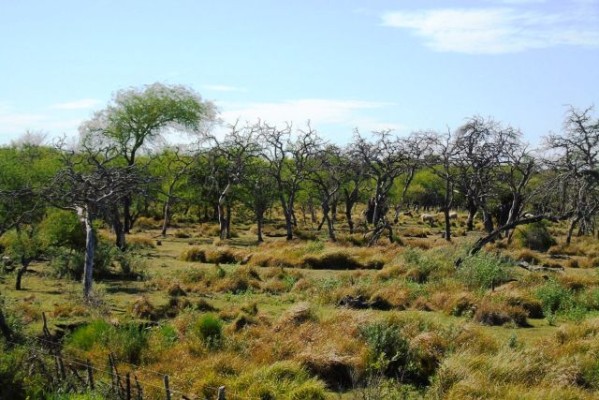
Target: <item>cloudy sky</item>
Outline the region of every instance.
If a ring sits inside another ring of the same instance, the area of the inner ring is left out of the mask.
[[[254,121],[259,118],[272,123],[290,121],[300,126],[308,120],[324,137],[341,144],[349,141],[355,128],[363,132],[391,128],[401,135],[417,130],[453,130],[472,115],[489,116],[521,129],[531,143],[551,131],[559,131],[568,104],[582,109],[598,103],[599,85],[599,0],[481,0],[475,1],[339,0],[267,1],[122,0],[70,1],[0,0],[0,144],[7,143],[30,131],[47,133],[50,137],[76,136],[78,125],[107,104],[117,90],[158,82],[187,85],[218,105],[223,121]]]

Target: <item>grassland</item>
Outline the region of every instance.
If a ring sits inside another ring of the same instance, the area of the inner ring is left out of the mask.
[[[256,245],[253,227],[237,224],[233,240],[214,240],[217,227],[210,224],[178,224],[165,239],[148,220],[129,237],[135,279],[114,279],[95,282],[93,303],[83,302],[80,282],[55,277],[48,262],[33,263],[23,282],[24,290],[14,291],[14,278],[9,272],[0,276],[0,290],[7,309],[24,336],[36,339],[42,332],[42,311],[47,315],[51,332],[62,334],[63,352],[69,360],[90,360],[95,365],[104,367],[109,353],[115,354],[120,371],[133,371],[144,385],[146,398],[162,398],[162,374],[169,374],[173,390],[190,398],[214,398],[217,387],[226,386],[228,399],[367,399],[390,398],[468,399],[491,398],[516,399],[586,399],[599,398],[599,240],[587,237],[575,238],[570,246],[563,245],[564,226],[555,225],[548,228],[557,243],[544,253],[527,248],[516,238],[509,245],[505,239],[492,244],[476,257],[469,257],[457,271],[453,263],[481,233],[465,231],[463,218],[454,221],[455,237],[450,244],[441,237],[441,225],[423,223],[405,215],[395,229],[400,243],[381,242],[374,247],[364,247],[362,234],[341,233],[336,244],[326,241],[324,232],[317,232],[310,223],[299,226],[302,238],[288,242],[278,236],[283,230],[276,221],[266,227],[266,243]],[[519,259],[546,268],[531,272],[516,265]],[[107,241],[111,234],[102,232]]]

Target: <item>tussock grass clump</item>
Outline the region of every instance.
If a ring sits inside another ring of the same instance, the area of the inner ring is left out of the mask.
[[[538,256],[530,250],[528,249],[523,249],[517,254],[516,259],[521,261],[525,261],[531,264],[539,264],[540,260]]]
[[[311,304],[306,302],[302,302],[294,305],[287,310],[280,318],[278,322],[277,331],[284,327],[293,326],[297,326],[309,321],[317,321],[317,316],[315,311]]]
[[[144,230],[151,229],[158,229],[160,228],[162,224],[160,220],[157,220],[153,218],[143,217],[145,216],[139,216],[135,221],[135,226],[140,229]]]
[[[191,262],[199,262],[206,263],[206,254],[205,250],[199,247],[193,246],[183,251],[180,257],[181,260]]]
[[[242,392],[247,396],[251,398],[269,399],[282,398],[293,400],[325,400],[327,397],[324,384],[320,381],[310,377],[309,373],[297,362],[289,361],[279,361],[269,366],[265,366],[244,374],[239,377],[232,385],[237,391]]]
[[[217,348],[221,346],[223,338],[223,323],[217,314],[208,313],[199,317],[192,327],[192,332],[200,338],[208,348]]]
[[[530,326],[527,321],[527,313],[521,306],[514,306],[488,301],[483,301],[477,309],[474,315],[474,320],[484,325],[495,326],[501,326],[508,323],[512,323],[517,326],[523,327]]]
[[[147,297],[143,296],[138,296],[133,302],[130,307],[130,311],[135,317],[143,319],[148,319],[152,320],[156,318],[156,310],[155,306],[151,303]]]
[[[129,235],[127,239],[127,248],[130,250],[147,249],[151,249],[155,248],[155,243],[151,238],[144,236],[133,235]]]
[[[343,252],[334,252],[332,253],[328,253],[321,256],[308,256],[304,258],[303,262],[306,268],[317,269],[344,270],[352,270],[366,268],[363,264],[354,259],[351,255]]]
[[[543,306],[539,300],[533,299],[529,297],[521,296],[510,296],[506,298],[506,303],[510,306],[515,306],[520,307],[526,311],[528,318],[535,319],[540,319],[544,318]]]

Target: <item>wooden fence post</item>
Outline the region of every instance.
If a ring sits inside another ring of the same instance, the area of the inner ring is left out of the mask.
[[[166,400],[171,400],[171,394],[170,390],[169,383],[168,375],[164,375],[164,384],[165,388]]]
[[[225,386],[220,386],[218,389],[217,400],[226,400],[225,393]]]
[[[95,385],[94,383],[92,367],[91,368],[90,360],[86,358],[87,381],[87,385],[88,384],[90,390],[94,390],[95,389]]]

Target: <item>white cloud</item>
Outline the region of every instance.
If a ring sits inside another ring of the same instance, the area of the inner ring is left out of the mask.
[[[322,123],[343,123],[352,118],[352,114],[357,111],[380,108],[391,105],[390,103],[360,101],[350,100],[312,99],[299,99],[279,102],[248,103],[244,104],[222,103],[224,110],[220,116],[226,121],[233,121],[237,119],[243,120],[254,121],[258,119],[275,123],[290,121],[304,121],[309,120]]]
[[[205,89],[220,92],[244,92],[247,90],[246,89],[238,87],[227,85],[214,84],[212,85],[205,85],[203,86]]]
[[[409,30],[418,36],[424,38],[426,45],[437,51],[473,54],[495,54],[519,52],[531,49],[538,49],[561,45],[567,45],[591,47],[599,47],[599,26],[596,13],[582,13],[575,9],[562,13],[551,13],[538,10],[509,8],[435,9],[415,11],[398,11],[383,13],[382,18],[382,25],[391,27]],[[524,1],[522,0],[506,0],[512,3]]]
[[[259,120],[272,124],[292,123],[297,126],[303,126],[307,121],[327,138],[337,142],[341,140],[349,140],[355,127],[365,132],[384,129],[402,129],[402,125],[396,122],[386,122],[375,114],[384,112],[386,108],[393,106],[393,103],[352,100],[326,99],[297,99],[277,102],[230,103],[224,102],[217,104],[221,110],[221,119],[226,123],[233,123],[237,121],[253,123]]]
[[[65,134],[72,136],[77,134],[77,128],[84,118],[67,117],[41,113],[29,113],[16,110],[6,105],[0,105],[0,144],[7,143],[20,137],[28,131],[48,133],[49,139],[59,137]]]
[[[83,99],[69,102],[55,104],[50,106],[51,109],[68,110],[72,110],[89,109],[94,107],[100,104],[100,100],[94,99]]]

